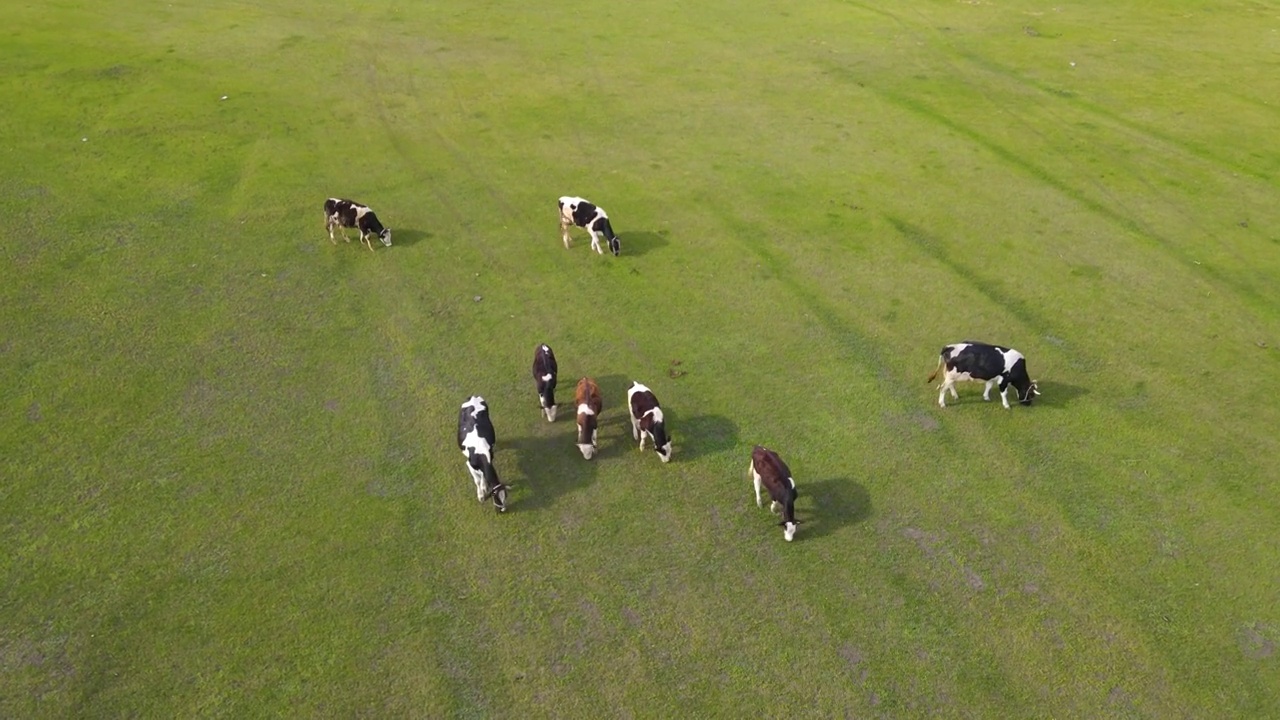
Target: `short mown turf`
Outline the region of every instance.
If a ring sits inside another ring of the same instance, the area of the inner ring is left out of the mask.
[[[0,39],[0,212],[0,717],[1275,717],[1280,704],[1280,406],[1269,387],[1280,366],[1280,5],[1274,3],[833,2],[640,3],[142,2],[21,4],[6,8]],[[925,382],[943,345],[971,338],[1023,351],[1044,396],[1007,412],[971,384],[944,411]],[[595,376],[604,396],[599,455],[587,463],[574,447],[572,412],[542,420],[529,368],[538,342],[555,348],[565,405],[579,376]],[[487,397],[498,434],[497,469],[514,487],[506,516],[478,504],[453,437],[458,407],[472,393]],[[777,449],[797,475],[801,528],[794,543],[755,502],[746,466],[754,443]],[[622,257],[597,256],[580,230],[568,251],[559,242],[556,197],[579,194],[605,207],[622,239]],[[394,231],[391,249],[328,242],[320,207],[330,195],[367,202]],[[660,397],[676,444],[672,463],[635,451],[623,403],[632,379]]]

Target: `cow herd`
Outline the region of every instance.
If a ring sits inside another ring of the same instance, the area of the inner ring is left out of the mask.
[[[941,350],[937,367],[926,381],[931,384],[942,373],[938,404],[945,409],[947,392],[957,399],[956,381],[984,382],[983,400],[989,401],[991,389],[998,385],[1004,409],[1010,408],[1006,391],[1012,386],[1021,405],[1030,405],[1040,391],[1028,373],[1024,355],[1011,348],[972,341],[949,344]],[[496,435],[484,397],[474,395],[461,405],[458,422],[457,442],[476,487],[478,501],[490,500],[498,512],[506,512],[509,486],[501,482],[494,464]],[[781,513],[785,541],[792,541],[799,526],[794,507],[798,492],[789,467],[776,452],[758,445],[752,451],[748,474],[753,481],[757,505],[762,506],[761,488],[768,492],[771,512]],[[647,440],[664,464],[672,458],[673,445],[660,404],[651,389],[635,381],[626,393],[633,438],[643,452]],[[591,248],[603,255],[602,237],[615,257],[621,254],[621,243],[604,210],[583,198],[565,195],[558,200],[563,244],[570,248],[569,227],[582,227],[591,235]],[[375,237],[385,246],[391,246],[391,229],[383,226],[370,207],[349,200],[330,198],[324,202],[325,225],[331,240],[336,244],[333,232],[336,227],[349,243],[346,228],[357,229],[363,242],[372,252]],[[591,460],[596,453],[599,416],[604,406],[599,388],[591,377],[582,377],[575,386],[576,444],[584,459]],[[541,344],[535,348],[532,372],[542,414],[549,423],[557,418],[556,388],[559,365],[550,346]]]

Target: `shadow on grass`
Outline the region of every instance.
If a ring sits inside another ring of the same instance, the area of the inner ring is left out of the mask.
[[[674,415],[668,422],[668,432],[673,438],[673,461],[690,461],[705,456],[716,454],[734,449],[739,445],[738,426],[731,420],[721,415],[701,415],[683,419],[678,415]]]
[[[595,480],[598,457],[590,461],[584,460],[573,442],[576,432],[571,414],[568,430],[562,440],[552,441],[545,437],[528,437],[499,441],[499,460],[507,460],[514,453],[518,474],[513,487],[512,509],[517,511],[545,509],[553,505],[557,499],[568,493],[586,488]],[[557,424],[564,422],[557,418]],[[511,482],[504,476],[504,481]]]
[[[431,238],[433,235],[429,232],[412,229],[396,228],[392,230],[392,237],[393,247],[400,246],[411,246],[422,240]]]
[[[1034,406],[1044,406],[1057,408],[1064,407],[1072,403],[1077,398],[1087,395],[1090,391],[1086,388],[1056,381],[1038,381],[1037,386],[1041,394],[1035,398]]]
[[[661,230],[656,232],[648,231],[628,231],[617,234],[621,241],[621,256],[641,256],[652,250],[659,249],[670,244],[666,237],[669,231]]]
[[[834,478],[807,483],[796,483],[799,493],[797,515],[802,524],[797,538],[816,538],[825,536],[845,526],[861,522],[869,518],[873,512],[871,498],[865,486],[847,478]],[[809,502],[804,502],[807,495]],[[805,507],[812,508],[806,511]]]

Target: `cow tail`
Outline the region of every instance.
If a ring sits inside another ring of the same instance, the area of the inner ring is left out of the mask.
[[[931,384],[936,379],[938,375],[941,371],[943,367],[944,361],[943,357],[940,354],[938,365],[930,376],[927,378],[926,383]]]

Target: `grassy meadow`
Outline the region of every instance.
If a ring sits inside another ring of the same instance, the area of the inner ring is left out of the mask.
[[[1280,714],[1280,406],[1270,388],[1280,357],[1280,2],[944,1],[528,4],[508,0],[107,2],[8,2],[0,38],[0,211],[0,717],[664,717],[1273,718]],[[925,382],[943,345],[968,338],[1020,348],[1044,396],[1007,412],[969,383],[945,411]],[[559,356],[562,407],[583,374],[598,379],[606,402],[596,460],[578,455],[569,407],[550,425],[539,415],[529,365],[540,341]],[[514,489],[506,516],[478,504],[453,437],[459,404],[474,392],[488,398],[498,435],[497,469]],[[754,443],[778,450],[797,476],[801,528],[792,544],[754,499],[746,464]],[[624,402],[632,379],[650,385],[664,405],[676,450],[669,466],[632,446]],[[331,195],[367,202],[394,231],[391,249],[328,242],[320,206]],[[596,256],[582,230],[561,246],[555,199],[580,194],[606,208],[622,240],[622,257]]]

